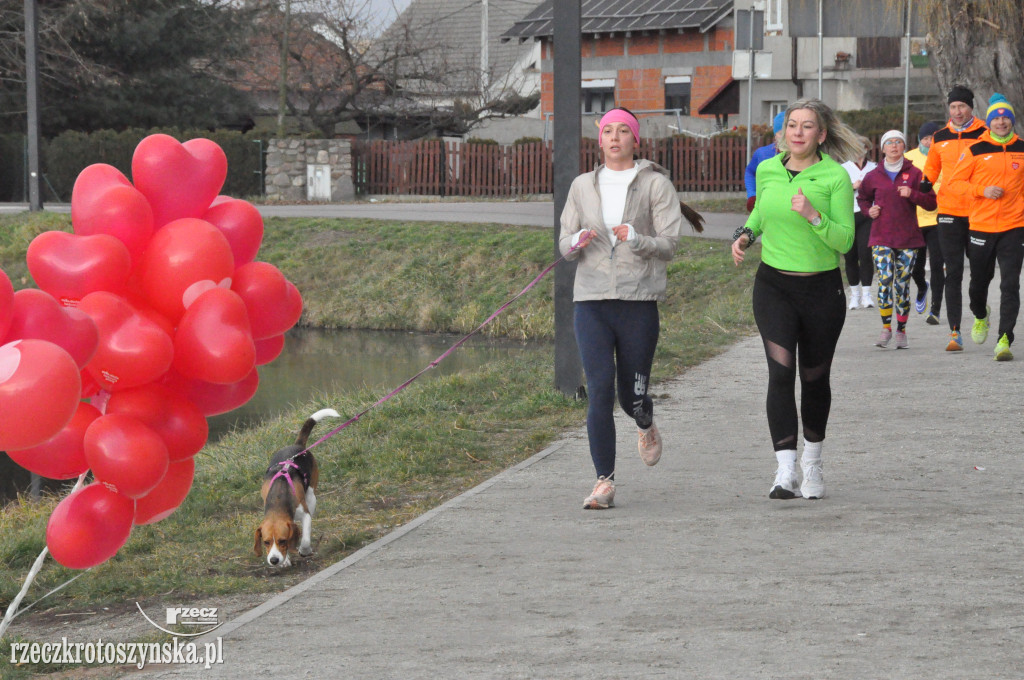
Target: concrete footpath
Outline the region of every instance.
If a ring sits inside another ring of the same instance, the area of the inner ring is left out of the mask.
[[[994,333],[982,347],[968,341],[963,353],[944,352],[948,331],[911,312],[908,351],[873,347],[881,325],[876,309],[850,311],[834,364],[832,415],[824,452],[826,499],[774,501],[767,497],[775,466],[764,410],[767,371],[759,338],[752,337],[673,381],[655,385],[656,416],[666,444],[661,464],[647,469],[637,456],[635,429],[617,412],[620,451],[615,509],[582,511],[593,477],[584,428],[572,431],[552,446],[219,629],[201,642],[222,638],[223,664],[212,667],[154,667],[142,674],[153,678],[722,678],[850,678],[1024,678],[1024,514],[1021,392],[1024,345],[1013,363],[993,362]]]

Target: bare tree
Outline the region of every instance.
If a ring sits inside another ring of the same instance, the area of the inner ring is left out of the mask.
[[[957,84],[969,86],[976,94],[978,106],[982,108],[992,93],[997,91],[1005,95],[1014,106],[1024,107],[1024,27],[1024,3],[1017,0],[919,0],[912,6],[924,16],[929,27],[930,63],[942,91],[946,92]]]
[[[339,123],[354,120],[372,125],[395,125],[414,135],[440,131],[462,133],[483,117],[514,114],[535,107],[536,98],[516,96],[500,74],[481,74],[479,57],[474,61],[455,56],[445,34],[443,16],[427,25],[396,20],[382,33],[378,14],[369,0],[291,0],[292,12],[288,37],[288,76],[287,109],[305,129],[331,134]],[[282,44],[284,21],[274,0],[265,10],[258,32],[265,44],[254,52],[269,54],[272,46]],[[277,80],[281,68],[265,59],[253,66],[250,77],[258,89],[269,89]],[[452,11],[464,10],[463,3],[479,4],[479,0],[460,0],[452,5]]]

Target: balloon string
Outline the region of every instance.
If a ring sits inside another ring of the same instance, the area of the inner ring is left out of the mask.
[[[443,353],[410,378],[394,389],[389,392],[365,409],[328,432],[319,439],[292,457],[292,459],[314,448],[329,439],[356,422],[373,409],[389,400],[406,388],[428,371],[434,368],[454,351],[504,312],[513,303],[529,291],[545,276],[564,260],[570,254],[587,243],[591,237],[584,237],[565,254],[549,265],[518,293],[502,305],[472,331],[456,342]]]
[[[46,594],[20,611],[18,607],[28,591],[42,567],[48,552],[48,547],[44,547],[31,568],[20,591],[8,607],[4,618],[0,625],[0,639],[3,638],[4,633],[16,617],[36,604],[40,601],[62,589],[85,573],[84,571]],[[79,477],[74,487],[68,495],[75,492],[82,486],[86,473],[82,473]]]

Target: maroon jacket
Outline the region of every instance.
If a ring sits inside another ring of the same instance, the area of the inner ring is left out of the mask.
[[[930,188],[926,193],[919,190],[924,174],[909,160],[905,158],[902,166],[894,181],[890,179],[882,162],[865,176],[857,193],[857,200],[862,213],[867,215],[873,203],[883,208],[878,218],[872,221],[869,244],[901,249],[919,248],[926,244],[920,233],[915,205],[928,210],[935,210],[936,196]],[[912,190],[909,198],[902,198],[897,191],[899,186],[909,186]]]

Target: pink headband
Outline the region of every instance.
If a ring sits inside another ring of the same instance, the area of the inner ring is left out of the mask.
[[[637,119],[627,112],[621,109],[613,109],[604,114],[599,123],[599,129],[603,130],[606,125],[612,123],[622,123],[627,125],[633,134],[636,144],[640,144],[639,135],[639,123]]]

